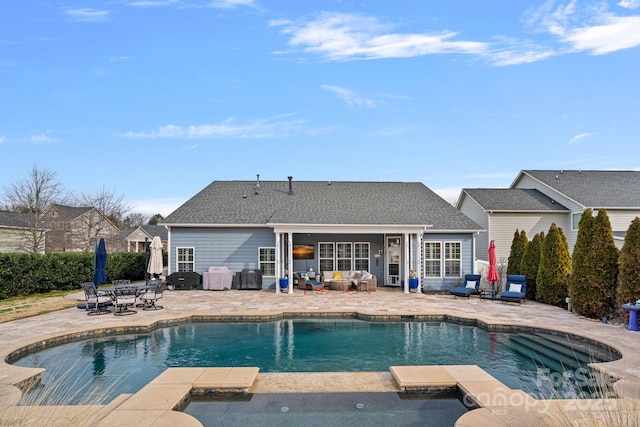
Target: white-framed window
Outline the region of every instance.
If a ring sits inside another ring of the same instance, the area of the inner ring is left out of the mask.
[[[370,244],[367,242],[354,242],[354,258],[355,270],[362,270],[369,271],[370,248]]]
[[[320,272],[329,271],[334,271],[335,245],[333,242],[319,242],[318,245],[318,256]]]
[[[259,267],[262,272],[262,276],[271,276],[275,277],[276,267],[275,260],[275,256],[276,252],[275,247],[258,247]]]
[[[352,243],[348,242],[338,242],[336,256],[337,254],[337,269],[340,271],[347,271],[352,270]]]
[[[581,219],[582,218],[583,212],[575,212],[571,214],[571,230],[576,232],[579,228],[579,223]],[[596,210],[592,210],[592,216],[597,216],[598,212],[597,208]]]
[[[195,271],[195,247],[177,247],[176,252],[177,272],[191,272]]]
[[[444,277],[454,277],[456,278],[461,277],[461,242],[444,242]]]
[[[424,277],[428,277],[437,278],[441,277],[442,253],[442,242],[428,241],[424,243]]]

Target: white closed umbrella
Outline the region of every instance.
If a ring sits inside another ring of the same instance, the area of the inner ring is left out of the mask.
[[[159,236],[154,236],[151,243],[150,248],[150,257],[147,272],[152,275],[160,275],[163,271],[163,253],[162,255],[163,247],[162,242]]]

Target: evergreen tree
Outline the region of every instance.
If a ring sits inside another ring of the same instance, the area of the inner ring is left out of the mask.
[[[571,270],[571,261],[569,253],[567,240],[562,230],[553,223],[550,228],[542,244],[540,262],[537,278],[536,297],[537,301],[563,307],[567,294],[567,287],[568,277]]]
[[[574,311],[579,314],[591,317],[587,314],[593,311],[590,305],[594,298],[594,296],[591,291],[590,280],[592,260],[592,245],[594,230],[594,219],[591,209],[586,209],[582,215],[579,224],[578,232],[571,260],[572,269],[569,281],[569,295],[571,298],[571,304]]]
[[[543,231],[533,236],[535,237],[526,245],[520,265],[520,272],[525,275],[527,279],[526,296],[528,300],[535,300],[537,276],[540,262],[541,248],[545,236]]]
[[[619,272],[618,277],[617,300],[618,306],[629,303],[634,304],[640,297],[640,217],[636,217],[631,223],[627,231],[622,249],[619,256]],[[628,312],[624,311],[623,314],[628,316]]]
[[[593,296],[591,303],[593,311],[584,315],[598,319],[611,314],[616,309],[616,298],[619,252],[614,243],[611,224],[606,211],[603,207],[598,213],[594,220],[594,231],[592,243],[592,257],[593,257],[590,280]]]
[[[506,274],[521,274],[520,270],[520,266],[525,247],[528,243],[528,239],[524,230],[520,231],[516,230],[512,242],[508,259],[507,264],[507,269]]]

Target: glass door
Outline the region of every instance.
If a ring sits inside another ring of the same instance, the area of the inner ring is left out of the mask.
[[[389,286],[400,286],[401,282],[400,277],[401,255],[401,236],[388,236],[386,239],[386,263],[387,279],[385,284]]]

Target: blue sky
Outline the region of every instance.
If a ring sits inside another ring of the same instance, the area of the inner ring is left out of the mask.
[[[22,0],[3,3],[0,19],[0,122],[1,188],[26,176],[33,166],[54,171],[68,192],[93,194],[104,188],[123,195],[135,212],[166,215],[214,180],[286,180],[290,174],[296,180],[420,181],[452,203],[463,188],[508,187],[521,169],[640,169],[640,80],[640,0],[515,1],[511,0],[367,1],[167,0]]]

